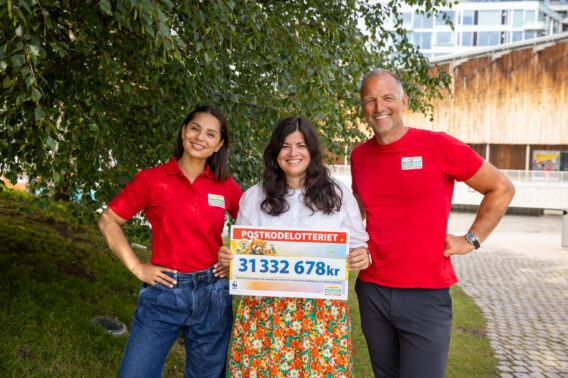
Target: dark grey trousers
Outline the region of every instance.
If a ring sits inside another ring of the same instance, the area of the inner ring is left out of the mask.
[[[355,287],[359,302],[362,328],[368,347],[375,377],[432,378],[444,378],[451,334],[452,314],[452,303],[448,288],[440,289],[410,289],[392,288],[357,280]]]

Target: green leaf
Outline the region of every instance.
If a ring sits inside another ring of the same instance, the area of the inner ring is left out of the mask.
[[[54,139],[50,136],[48,136],[45,142],[48,147],[53,151],[55,150],[55,145],[56,143]]]
[[[43,109],[39,106],[37,107],[36,107],[34,112],[35,116],[35,120],[38,121],[44,118],[45,117],[45,113]]]
[[[29,75],[30,76],[27,76],[25,80],[26,86],[28,88],[32,85],[34,80],[33,81],[33,76]]]
[[[40,48],[39,46],[31,45],[29,45],[29,51],[32,56],[39,56]]]
[[[159,26],[160,32],[165,36],[169,36],[170,32],[170,30],[167,25],[161,22],[160,21]]]
[[[146,26],[145,29],[146,33],[147,33],[152,37],[156,36],[155,35],[155,29],[151,26]]]
[[[32,96],[36,102],[39,102],[42,96],[41,92],[36,88],[35,87],[32,91]]]
[[[18,54],[11,57],[12,65],[16,68],[18,68],[25,64],[25,56],[22,54]]]
[[[112,9],[110,4],[108,0],[101,0],[99,4],[100,8],[103,12],[109,16],[112,16]]]
[[[168,0],[162,0],[162,1],[165,5],[167,10],[168,9],[172,9],[174,6],[172,2]]]
[[[9,76],[5,76],[3,80],[2,87],[4,89],[8,89],[13,86],[14,80]]]

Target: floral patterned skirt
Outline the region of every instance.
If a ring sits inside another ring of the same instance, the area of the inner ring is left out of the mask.
[[[229,363],[229,377],[354,377],[350,319],[347,301],[315,299],[260,297],[244,296],[241,302],[236,317],[231,347],[231,359]]]

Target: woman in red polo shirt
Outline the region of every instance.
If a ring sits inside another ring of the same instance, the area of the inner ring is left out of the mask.
[[[186,352],[186,377],[200,376],[221,377],[225,375],[226,356],[232,324],[232,308],[227,279],[220,278],[221,267],[215,269],[218,249],[222,246],[222,233],[226,211],[236,218],[242,191],[227,173],[228,128],[226,119],[220,111],[210,106],[201,106],[192,111],[183,122],[176,141],[174,157],[167,163],[139,172],[110,203],[100,218],[99,227],[112,250],[130,271],[143,282],[136,310],[120,369],[119,377],[161,377],[168,352],[183,330]],[[131,248],[121,228],[122,224],[143,210],[152,227],[152,262],[142,263]]]

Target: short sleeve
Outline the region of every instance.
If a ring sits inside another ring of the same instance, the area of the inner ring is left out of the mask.
[[[253,225],[254,220],[254,216],[258,210],[257,209],[258,203],[257,205],[258,200],[257,199],[259,190],[261,190],[259,183],[246,191],[242,196],[239,203],[239,207],[238,214],[236,220],[236,224],[245,226],[249,225]]]
[[[444,173],[458,181],[465,181],[471,178],[482,166],[484,159],[474,151],[469,146],[457,139],[444,133],[441,133],[441,149],[440,147],[442,169]]]
[[[368,234],[365,230],[358,204],[353,194],[351,193],[346,185],[340,182],[336,181],[343,193],[342,196],[342,202],[340,211],[341,215],[341,229],[345,229],[349,231],[350,237],[350,248],[362,246],[368,247],[367,242],[369,238]]]
[[[227,193],[229,200],[229,206],[227,210],[232,217],[236,220],[239,209],[239,203],[243,193],[238,184],[234,181],[232,177],[231,177],[224,181],[227,188]]]
[[[146,207],[150,200],[151,192],[150,180],[147,172],[141,171],[135,176],[133,180],[126,184],[120,193],[109,203],[108,207],[122,218],[128,220],[141,211]]]

